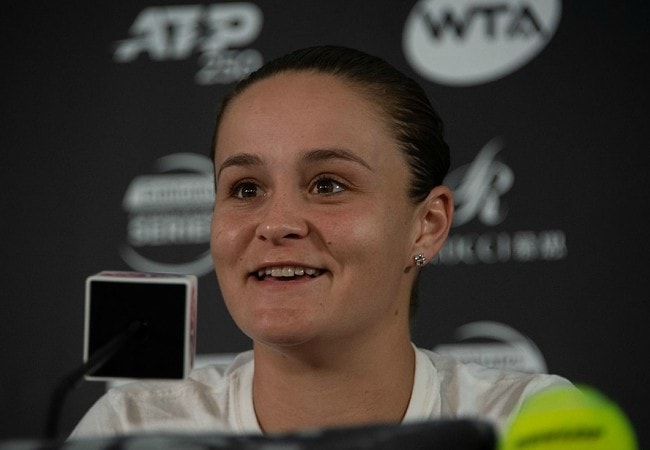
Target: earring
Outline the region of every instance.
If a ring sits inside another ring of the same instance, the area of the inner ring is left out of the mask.
[[[421,267],[425,265],[426,261],[426,257],[421,253],[415,255],[414,258],[415,263],[417,267]]]

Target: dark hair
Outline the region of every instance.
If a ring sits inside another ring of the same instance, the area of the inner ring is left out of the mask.
[[[412,178],[408,194],[415,204],[423,201],[434,187],[441,185],[450,167],[449,147],[444,138],[443,122],[438,113],[432,106],[421,86],[412,79],[382,59],[352,48],[326,45],[300,49],[270,61],[238,83],[232,91],[224,98],[217,116],[212,143],[213,160],[216,149],[216,139],[221,119],[227,109],[230,102],[254,83],[280,73],[291,71],[308,71],[333,75],[352,85],[383,110],[386,122],[407,158]],[[417,279],[411,293],[410,316],[414,317],[417,307]]]
[[[426,94],[419,84],[382,59],[352,48],[336,46],[316,46],[297,50],[270,61],[241,81],[234,88],[223,100],[217,117],[212,144],[215,152],[216,137],[221,119],[231,101],[253,84],[282,72],[293,71],[310,71],[333,75],[355,85],[373,102],[383,109],[386,120],[406,155],[412,176],[409,196],[417,203],[425,199],[431,190],[442,183],[449,169],[450,163],[449,148],[444,138],[444,128],[442,120],[429,101]]]

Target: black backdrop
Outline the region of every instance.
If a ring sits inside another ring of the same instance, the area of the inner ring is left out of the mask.
[[[643,428],[648,392],[647,334],[648,238],[644,221],[648,211],[647,107],[648,7],[642,2],[520,0],[450,2],[311,0],[197,3],[177,2],[45,3],[3,7],[3,127],[1,152],[3,281],[1,312],[0,439],[37,437],[42,434],[49,397],[58,379],[82,361],[84,279],[99,270],[191,267],[194,272],[204,270],[206,200],[199,192],[191,209],[178,199],[126,207],[126,191],[138,176],[161,182],[167,174],[183,172],[198,186],[205,186],[205,166],[192,155],[208,155],[215,108],[239,72],[294,48],[321,43],[349,45],[380,55],[421,82],[446,120],[455,182],[481,168],[489,173],[484,186],[456,185],[467,222],[456,226],[439,262],[424,269],[421,287],[422,304],[413,341],[427,349],[456,340],[459,326],[479,321],[497,323],[516,330],[536,344],[549,371],[597,387],[620,404],[636,424],[643,445],[648,433]],[[227,317],[213,273],[200,273],[199,284],[198,353],[230,353],[250,346]],[[415,66],[405,36],[410,33],[431,47],[425,64],[434,70],[447,64],[435,47],[457,50],[459,59],[474,51],[476,68],[502,58],[500,74],[471,82],[461,76],[444,80]],[[84,382],[70,395],[60,420],[66,433],[101,393],[104,385]],[[521,64],[504,68],[518,42],[530,45]],[[132,60],[118,62],[113,55],[131,38]],[[150,265],[139,265],[124,252],[136,253]],[[555,4],[558,16],[554,19],[542,12]],[[471,194],[482,196],[472,212]],[[469,197],[461,196],[460,186],[470,189]],[[211,41],[217,52],[200,46]],[[172,163],[163,157],[181,154]]]

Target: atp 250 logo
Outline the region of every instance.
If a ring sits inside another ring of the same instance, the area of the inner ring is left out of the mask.
[[[120,63],[132,62],[142,55],[146,55],[153,61],[178,61],[187,59],[198,52],[200,69],[195,76],[196,83],[202,85],[231,83],[243,78],[263,64],[263,57],[258,50],[246,47],[258,37],[262,28],[263,16],[258,6],[252,3],[239,2],[208,5],[184,5],[149,7],[142,10],[136,17],[128,32],[129,37],[115,43],[113,54],[114,61]]]

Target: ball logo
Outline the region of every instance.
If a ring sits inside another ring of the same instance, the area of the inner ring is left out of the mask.
[[[420,0],[414,7],[406,21],[403,33],[403,48],[407,61],[421,76],[431,81],[446,85],[457,86],[477,85],[501,78],[522,67],[542,51],[556,32],[561,16],[561,0]]]
[[[123,259],[130,267],[138,271],[190,274],[201,276],[214,270],[209,247],[211,215],[214,201],[213,167],[209,158],[201,155],[186,153],[179,153],[166,156],[155,161],[152,174],[136,176],[128,187],[123,200],[123,208],[128,215],[127,232],[127,244],[123,245],[120,252]]]
[[[544,356],[532,340],[515,329],[503,323],[488,321],[478,321],[463,325],[455,330],[456,343],[440,344],[433,349],[436,353],[448,355],[467,363],[476,363],[488,367],[511,370],[515,370],[530,373],[547,373],[547,367]]]

